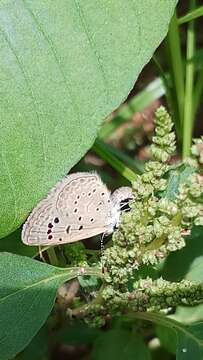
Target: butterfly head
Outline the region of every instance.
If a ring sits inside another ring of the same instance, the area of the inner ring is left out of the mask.
[[[132,189],[129,187],[121,187],[114,191],[112,195],[111,194],[112,206],[112,220],[110,225],[106,234],[108,235],[112,233],[113,231],[119,227],[122,212],[126,212],[130,210],[129,203],[129,201],[133,199]]]

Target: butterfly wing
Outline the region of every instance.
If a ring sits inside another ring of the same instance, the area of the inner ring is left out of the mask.
[[[56,223],[54,223],[54,219],[58,219],[58,215],[55,210],[54,205],[52,201],[48,199],[43,199],[32,212],[23,226],[22,234],[21,237],[24,244],[33,246],[36,245],[47,245],[54,240],[52,232],[55,224],[56,225],[54,231],[57,232],[61,230],[58,228]]]
[[[42,200],[33,211],[27,220],[23,227],[22,236],[22,241],[28,245],[55,245],[65,243],[69,243],[94,236],[107,231],[113,221],[112,216],[112,202],[110,197],[110,193],[99,177],[96,173],[77,173],[69,175],[55,186],[46,199]]]

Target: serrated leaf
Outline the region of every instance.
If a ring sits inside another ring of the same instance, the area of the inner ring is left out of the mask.
[[[0,343],[0,348],[1,360],[6,360],[14,357],[18,352],[22,351],[35,335],[46,320],[54,304],[57,289],[62,283],[75,277],[79,274],[79,268],[57,268],[26,257],[16,255],[8,253],[0,253]]]
[[[5,0],[0,2],[0,58],[1,80],[0,165],[1,172],[0,185],[1,202],[0,215],[0,237],[4,237],[19,227],[39,200],[44,197],[53,185],[70,170],[93,144],[99,127],[103,119],[117,107],[126,98],[142,68],[147,63],[167,32],[169,22],[174,10],[177,0],[148,0],[147,2],[132,0],[103,1],[99,0],[76,0],[72,1],[60,0]]]

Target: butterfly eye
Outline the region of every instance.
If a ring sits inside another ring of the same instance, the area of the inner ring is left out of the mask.
[[[57,216],[54,220],[55,223],[59,223],[59,218]]]
[[[82,224],[79,228],[79,230],[82,230],[83,228]]]

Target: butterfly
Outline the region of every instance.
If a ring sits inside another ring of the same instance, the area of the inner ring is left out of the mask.
[[[130,187],[122,187],[116,190],[111,194],[97,173],[81,172],[68,175],[53,188],[45,199],[42,200],[33,210],[29,216],[23,227],[22,234],[22,240],[24,244],[32,246],[59,245],[59,244],[70,243],[84,239],[103,233],[104,235],[111,234],[118,225],[120,220],[121,208],[128,200],[132,198],[132,191]]]

